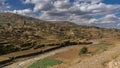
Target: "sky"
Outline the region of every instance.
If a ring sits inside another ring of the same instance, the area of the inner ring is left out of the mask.
[[[110,28],[119,28],[120,30],[120,0],[0,0],[0,12],[8,12],[15,13],[27,16],[29,16],[44,20],[55,21],[69,21],[73,22],[77,24],[84,25],[91,25],[103,27]]]

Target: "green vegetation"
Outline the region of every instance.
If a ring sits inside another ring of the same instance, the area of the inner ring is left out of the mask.
[[[46,58],[42,59],[34,63],[27,68],[45,68],[59,64],[63,63],[62,62],[62,61],[50,58]]]
[[[18,48],[12,45],[7,43],[6,45],[6,43],[2,43],[2,45],[0,42],[0,55],[5,54],[19,50]]]
[[[88,48],[86,47],[82,47],[84,48],[80,49],[79,55],[88,53]]]

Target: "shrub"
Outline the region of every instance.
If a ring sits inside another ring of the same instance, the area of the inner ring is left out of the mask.
[[[9,44],[3,44],[5,45],[0,45],[0,55],[10,53],[16,51],[20,50],[19,49],[13,45]]]
[[[84,54],[88,53],[88,48],[86,47],[82,47],[84,48],[80,49],[80,53],[78,54],[82,55],[80,54]]]

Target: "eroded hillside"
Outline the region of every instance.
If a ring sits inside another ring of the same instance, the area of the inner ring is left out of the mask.
[[[65,22],[57,21],[46,21],[35,19],[31,17],[27,17],[15,14],[9,13],[0,13],[0,44],[0,52],[4,52],[0,54],[10,53],[11,52],[17,51],[30,49],[34,48],[39,45],[46,44],[54,44],[62,42],[67,40],[74,41],[72,40],[76,41],[88,39],[95,39],[111,37],[116,38],[120,38],[120,31],[116,29],[107,29],[95,27],[81,26],[70,22],[64,21]]]

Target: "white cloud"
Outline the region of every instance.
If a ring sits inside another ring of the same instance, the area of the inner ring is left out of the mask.
[[[53,5],[52,4],[48,2],[49,3],[40,3],[36,4],[34,8],[34,12],[41,11],[42,10],[43,11],[47,11],[52,9],[53,7]]]
[[[93,22],[91,23],[97,23],[95,24],[104,23],[109,23],[107,24],[112,23],[114,24],[115,23],[120,23],[120,18],[119,18],[113,14],[109,14],[99,19],[97,19]]]
[[[119,24],[114,22],[119,22],[120,24],[120,18],[116,16],[115,17],[116,12],[119,12],[120,10],[120,5],[107,4],[103,3],[102,4],[102,0],[75,0],[75,2],[71,3],[70,0],[25,0],[24,3],[24,4],[31,3],[35,5],[35,7],[34,7],[32,12],[32,10],[29,12],[35,13],[39,13],[40,17],[39,15],[38,18],[46,20],[63,20],[70,21],[74,22],[78,24],[98,24],[100,25],[104,23],[110,24],[110,26],[115,24]],[[14,11],[21,14],[25,14],[27,13],[24,13],[28,11],[22,10],[23,11],[19,10]],[[95,17],[100,15],[104,16],[100,18],[97,18]]]
[[[33,8],[34,10],[34,12],[40,11],[43,10],[41,11],[46,11],[52,9],[53,8],[52,1],[53,0],[25,0],[25,2],[23,3],[28,4],[26,3],[31,3],[35,4],[35,7]]]
[[[0,0],[0,12],[4,12],[2,11],[9,9],[10,7],[6,2],[5,4],[5,0]]]
[[[101,27],[114,28],[120,28],[120,18],[116,16],[113,14],[109,14],[99,19],[94,20],[91,24],[97,26]]]
[[[58,0],[54,2],[54,5],[55,7],[61,9],[59,8],[63,9],[66,9],[71,7],[72,5],[73,4],[69,3],[69,0]]]
[[[30,9],[22,9],[24,10],[19,10],[7,11],[8,12],[19,14],[25,15],[32,14],[32,10]]]
[[[95,4],[101,2],[103,0],[75,0],[77,4],[78,3],[88,3]]]
[[[49,20],[62,21],[60,20],[65,21],[68,19],[69,16],[70,15],[63,11],[53,10],[51,11],[44,11],[40,14],[43,14],[39,17],[40,19]],[[54,12],[53,13],[53,11],[54,11]]]

